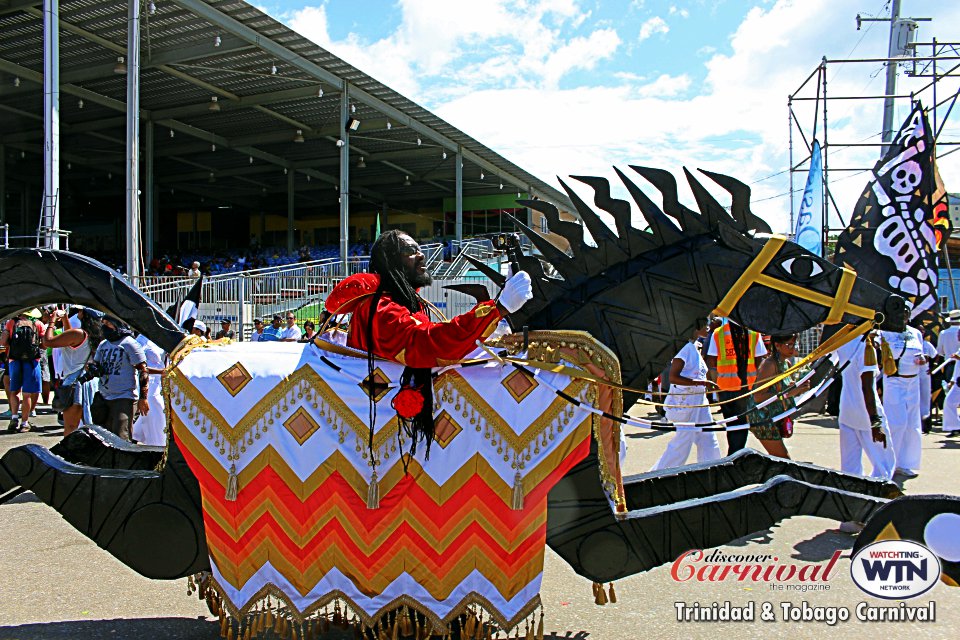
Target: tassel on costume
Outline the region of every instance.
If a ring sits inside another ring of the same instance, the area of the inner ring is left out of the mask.
[[[535,637],[535,640],[544,640],[544,616],[542,608],[541,609]]]
[[[523,510],[525,497],[524,495],[523,480],[520,472],[518,470],[515,474],[512,497],[512,510]]]
[[[236,472],[235,464],[231,464],[230,474],[229,474],[224,498],[228,501],[236,501],[238,492],[238,478]]]
[[[373,470],[368,490],[366,507],[369,509],[378,509],[380,505],[380,497],[378,477],[376,470]]]
[[[613,582],[609,582],[609,603],[617,603],[617,598]]]
[[[886,340],[881,340],[881,350],[882,370],[885,375],[892,376],[897,374],[897,364],[889,344]]]
[[[593,582],[593,588],[595,599],[595,604],[601,606],[606,605],[608,601],[605,591],[600,583]]]

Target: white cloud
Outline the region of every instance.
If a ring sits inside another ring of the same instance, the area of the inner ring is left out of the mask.
[[[669,32],[669,27],[665,21],[659,16],[654,16],[645,21],[641,26],[639,32],[639,40],[643,41],[651,37],[656,34],[665,34]]]
[[[689,18],[689,11],[684,8],[679,8],[675,6],[671,6],[669,9],[669,15],[677,15],[683,18]]]
[[[563,38],[561,28],[578,29],[591,14],[580,7],[579,0],[493,0],[468,4],[443,0],[399,0],[402,21],[398,29],[381,40],[369,42],[354,34],[336,42],[330,38],[325,5],[305,7],[293,13],[288,21],[291,27],[347,61],[409,97],[422,100],[429,99],[434,79],[447,78],[447,86],[435,90],[439,96],[457,95],[474,88],[494,85],[521,86],[531,83],[553,88],[569,71],[593,68],[596,63],[611,56],[620,44],[620,38],[613,28],[597,29],[583,36]]]
[[[650,97],[655,98],[671,98],[686,92],[690,87],[692,83],[691,78],[685,74],[678,76],[671,76],[664,73],[650,83],[637,88],[635,95],[644,98]]]
[[[635,164],[663,167],[677,174],[682,166],[720,171],[752,184],[755,211],[780,231],[787,229],[789,177],[786,173],[757,182],[761,178],[785,171],[788,165],[787,98],[817,66],[822,58],[878,57],[887,49],[884,24],[858,34],[850,17],[862,9],[861,0],[770,0],[751,10],[730,37],[728,46],[715,48],[718,41],[675,43],[688,52],[689,66],[666,74],[639,64],[635,69],[618,64],[601,77],[620,86],[604,86],[600,80],[587,80],[572,88],[565,80],[578,70],[603,70],[605,62],[624,60],[623,34],[640,23],[640,18],[615,24],[619,32],[580,19],[581,32],[571,33],[587,2],[572,0],[466,3],[431,0],[399,0],[402,17],[399,27],[384,39],[369,43],[354,35],[331,43],[322,5],[299,11],[290,23],[323,46],[425,106],[457,127],[546,181],[556,174],[603,175],[618,183],[609,166]],[[843,101],[830,103],[830,159],[832,192],[846,220],[867,178],[837,171],[840,167],[870,167],[879,151],[872,148],[841,149],[837,143],[873,141],[880,128],[880,101]],[[883,77],[881,65],[830,65],[829,95],[882,94]],[[937,3],[923,8],[936,22],[921,24],[920,39],[947,39],[948,30],[960,22],[960,3]],[[940,168],[949,189],[960,183],[960,153],[947,157]],[[813,133],[813,102],[795,101],[794,108],[808,138]],[[647,37],[669,31],[662,17],[646,21]],[[920,85],[901,73],[898,94]],[[794,131],[794,163],[802,159],[800,135]],[[950,125],[946,132],[960,141],[960,125]],[[897,124],[907,113],[904,99],[895,118]],[[952,95],[958,85],[942,86],[940,95]],[[796,175],[795,186],[802,190],[803,175]],[[810,83],[805,95],[816,95]],[[689,20],[704,19],[696,12]]]

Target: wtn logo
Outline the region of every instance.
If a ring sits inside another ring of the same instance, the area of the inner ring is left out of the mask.
[[[895,573],[894,582],[899,583],[916,579],[927,581],[928,572],[927,560],[923,560],[918,563],[906,560],[897,560],[893,561],[885,560],[870,561],[862,558],[863,569],[868,581],[889,581],[891,572]]]
[[[893,599],[903,599],[918,596],[930,589],[939,579],[941,570],[939,558],[923,545],[907,540],[885,540],[868,545],[855,554],[851,563],[851,575],[855,583],[866,593],[882,598]]]

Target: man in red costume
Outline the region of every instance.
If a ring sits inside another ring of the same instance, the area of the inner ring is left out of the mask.
[[[482,301],[469,311],[445,322],[434,322],[429,319],[425,306],[417,291],[432,282],[424,256],[415,240],[401,231],[391,230],[380,235],[371,249],[370,273],[353,275],[337,285],[326,301],[326,309],[332,314],[353,313],[347,345],[366,352],[371,345],[373,354],[418,369],[437,367],[461,359],[476,348],[476,341],[486,339],[495,329],[500,319],[517,310],[532,297],[532,284],[527,272],[518,272],[507,281],[498,301]]]

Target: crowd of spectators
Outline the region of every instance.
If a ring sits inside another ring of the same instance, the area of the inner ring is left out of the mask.
[[[186,251],[164,252],[150,260],[145,269],[145,276],[166,276],[197,277],[201,274],[207,276],[240,272],[339,257],[339,244],[309,246],[305,245],[291,252],[281,247],[261,247],[254,245],[247,248],[216,251]],[[125,254],[117,252],[92,252],[90,256],[121,272],[125,269]],[[349,256],[369,255],[370,243],[360,242],[349,245]],[[444,259],[449,260],[452,253],[451,242],[437,238],[423,242],[444,242]]]

